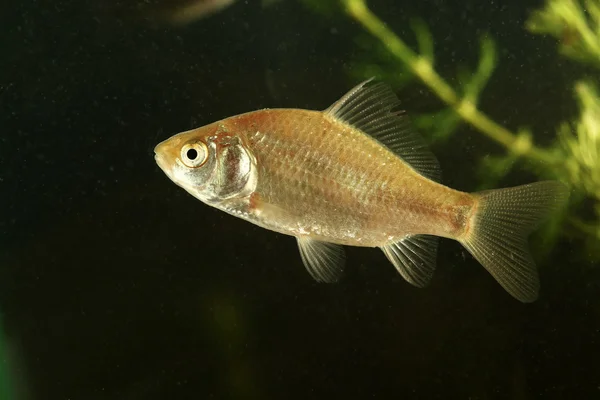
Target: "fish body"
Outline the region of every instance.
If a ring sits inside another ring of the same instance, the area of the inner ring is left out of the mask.
[[[428,234],[454,238],[463,231],[466,217],[474,202],[471,195],[453,190],[422,176],[391,151],[356,128],[342,123],[322,112],[297,109],[272,109],[247,113],[224,120],[212,126],[215,136],[235,132],[255,157],[258,177],[256,186],[248,202],[234,209],[243,209],[244,218],[263,227],[292,236],[302,236],[338,244],[369,247],[380,247],[414,234]],[[198,133],[193,131],[186,134],[192,137]]]
[[[270,230],[296,237],[303,262],[313,277],[320,281],[336,281],[344,265],[343,245],[381,248],[403,277],[415,286],[425,286],[433,275],[438,236],[460,241],[513,296],[522,301],[531,301],[538,297],[539,283],[535,266],[526,248],[527,235],[546,214],[561,205],[567,197],[567,190],[561,183],[548,181],[519,187],[479,193],[468,193],[455,190],[439,183],[440,171],[437,161],[422,139],[411,130],[406,117],[397,111],[398,99],[385,84],[366,81],[357,86],[325,111],[295,109],[265,109],[230,117],[196,129],[178,134],[157,145],[155,151],[157,163],[170,179],[206,204]]]
[[[171,11],[168,15],[169,20],[174,24],[179,25],[185,25],[197,20],[204,18],[220,11],[233,4],[236,0],[194,0],[185,3],[179,7]]]
[[[170,0],[158,3],[159,8],[148,14],[148,17],[154,20],[166,22],[174,26],[178,26],[182,27],[198,21],[212,16],[226,9],[234,4],[238,0],[180,0],[174,1]],[[280,0],[261,0],[260,4],[262,8],[268,8]]]

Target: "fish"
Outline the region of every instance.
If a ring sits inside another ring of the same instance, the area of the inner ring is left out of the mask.
[[[173,26],[180,27],[184,27],[198,21],[212,16],[221,12],[234,4],[238,0],[178,0],[173,5],[173,1],[159,2],[157,8],[145,15],[151,20],[165,22]],[[261,0],[259,4],[261,8],[265,9],[276,4],[282,0]]]
[[[210,16],[232,5],[237,0],[193,0],[195,1],[190,1],[172,10],[166,16],[169,21],[174,25],[186,25],[197,20]]]
[[[546,217],[562,208],[569,199],[569,187],[558,180],[546,180],[512,187],[473,192],[458,191],[442,184],[440,165],[424,139],[411,125],[407,113],[400,108],[400,100],[388,84],[372,78],[357,85],[324,110],[285,108],[267,108],[228,117],[197,128],[176,134],[156,145],[154,155],[156,163],[171,181],[205,204],[266,229],[296,238],[301,260],[309,274],[318,282],[338,282],[346,266],[345,246],[379,248],[404,279],[414,287],[424,288],[431,280],[435,271],[439,237],[458,241],[512,297],[527,304],[538,299],[540,290],[539,272],[528,248],[528,237]]]

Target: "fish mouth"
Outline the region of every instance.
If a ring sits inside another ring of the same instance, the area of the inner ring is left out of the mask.
[[[168,168],[167,167],[167,163],[163,155],[165,152],[167,139],[157,144],[154,149],[154,157],[155,161],[158,165],[163,171],[167,172]]]
[[[165,140],[160,142],[154,147],[155,158],[161,153],[165,150],[161,149],[165,147],[165,143],[169,140]]]
[[[156,149],[154,157],[155,161],[161,170],[168,174],[168,172],[170,169],[167,164],[164,158],[164,157],[161,156],[161,154],[156,152]]]

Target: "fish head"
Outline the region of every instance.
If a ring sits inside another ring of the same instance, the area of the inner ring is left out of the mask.
[[[154,149],[156,162],[165,174],[176,184],[200,200],[211,205],[230,199],[250,196],[256,187],[257,175],[256,160],[246,144],[242,136],[229,130],[225,123],[220,122],[177,134],[158,144]]]

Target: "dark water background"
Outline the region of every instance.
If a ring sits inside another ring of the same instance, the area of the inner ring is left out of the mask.
[[[172,184],[153,162],[152,147],[168,136],[227,116],[264,107],[325,108],[358,82],[347,75],[347,68],[364,55],[353,40],[364,31],[344,15],[322,16],[291,0],[263,9],[258,2],[242,1],[214,16],[185,28],[151,27],[134,19],[134,2],[26,0],[0,4],[0,261],[0,306],[14,374],[31,399],[229,399],[396,398],[477,399],[598,398],[600,394],[600,292],[598,272],[576,238],[563,237],[541,265],[542,293],[540,301],[526,306],[512,299],[457,243],[442,240],[436,274],[429,288],[417,289],[404,282],[379,250],[350,248],[346,277],[336,285],[316,284],[302,267],[294,239],[269,232],[209,208]],[[490,31],[501,50],[497,69],[482,98],[482,108],[496,120],[512,128],[525,124],[534,128],[541,143],[550,141],[559,122],[577,112],[570,88],[583,69],[557,55],[554,40],[528,34],[523,27],[528,14],[542,1],[426,1],[372,0],[371,6],[401,37],[412,38],[407,20],[418,15],[431,27],[436,40],[437,70],[452,79],[459,64],[476,64],[479,35]],[[434,147],[444,170],[444,183],[461,190],[474,190],[479,183],[475,167],[482,156],[502,150],[466,126],[446,144]],[[400,93],[409,113],[437,110],[439,103],[426,89],[414,84]],[[500,185],[519,185],[537,179],[518,166]]]

